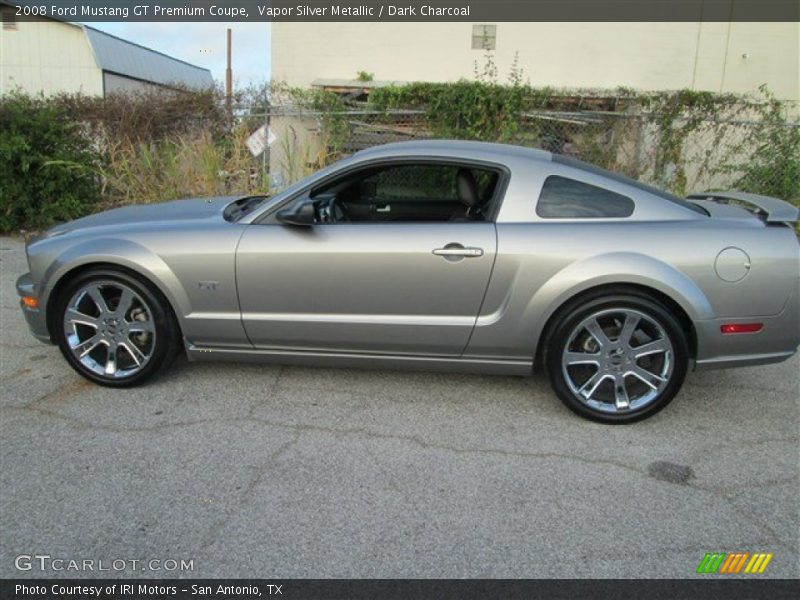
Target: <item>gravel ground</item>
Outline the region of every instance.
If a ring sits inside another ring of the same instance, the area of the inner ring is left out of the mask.
[[[584,421],[563,408],[544,379],[224,364],[192,364],[182,359],[161,379],[138,389],[111,391],[88,383],[72,372],[56,349],[29,337],[17,304],[13,281],[26,270],[21,242],[0,237],[0,576],[96,576],[108,573],[15,569],[15,556],[33,554],[76,560],[193,560],[193,571],[137,570],[126,575],[214,577],[691,577],[706,551],[773,551],[765,577],[800,577],[798,549],[800,361],[796,358],[780,365],[691,374],[679,396],[660,415],[632,426],[610,427]]]

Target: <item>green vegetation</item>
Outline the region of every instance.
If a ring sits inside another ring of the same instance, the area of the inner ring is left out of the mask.
[[[741,169],[741,176],[735,183],[736,187],[744,191],[763,194],[780,198],[793,199],[800,204],[800,126],[791,127],[787,126],[784,106],[769,91],[762,87],[762,93],[766,95],[767,101],[760,111],[761,120],[757,127],[758,131],[755,148],[749,160]]]
[[[87,214],[100,197],[100,186],[96,171],[98,156],[91,148],[91,140],[84,128],[72,120],[65,109],[43,99],[12,94],[0,102],[0,231],[38,228]]]
[[[629,90],[579,92],[523,85],[518,73],[504,86],[493,79],[447,83],[419,83],[374,89],[369,100],[373,109],[386,112],[408,109],[424,110],[425,124],[434,137],[489,141],[539,147],[570,154],[593,164],[656,184],[679,195],[685,195],[696,181],[725,181],[727,186],[800,202],[800,126],[787,116],[787,107],[762,87],[761,97],[682,90],[671,92],[636,92]],[[611,96],[614,106],[607,106]],[[489,75],[497,75],[490,67]]]
[[[46,98],[13,94],[0,98],[0,230],[37,229],[115,205],[166,200],[185,196],[267,192],[268,182],[261,158],[251,157],[243,141],[272,114],[280,134],[275,147],[285,179],[291,182],[357,148],[390,140],[419,136],[503,142],[542,148],[574,156],[592,163],[655,184],[680,195],[704,189],[740,189],[800,202],[800,128],[794,115],[765,88],[758,97],[690,91],[642,93],[631,90],[559,90],[529,86],[515,61],[503,83],[490,54],[482,65],[475,64],[474,79],[445,83],[415,83],[371,89],[368,98],[348,98],[319,89],[298,89],[279,84],[241,91],[234,100],[234,115],[227,114],[222,90],[197,93],[185,90],[97,98],[71,94]],[[370,81],[372,74],[360,72],[359,80]]]
[[[232,125],[224,112],[224,102],[217,92],[174,91],[102,98],[73,95],[34,97],[16,93],[0,98],[0,231],[37,230],[99,210],[122,204],[160,201],[190,196],[243,192],[255,193],[268,189],[260,161],[253,161],[243,142],[255,126],[245,114]]]

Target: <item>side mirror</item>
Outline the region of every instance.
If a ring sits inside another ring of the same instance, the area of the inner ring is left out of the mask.
[[[276,213],[277,220],[284,224],[298,226],[309,227],[315,225],[316,218],[314,202],[309,196],[305,196],[290,206],[281,210]]]

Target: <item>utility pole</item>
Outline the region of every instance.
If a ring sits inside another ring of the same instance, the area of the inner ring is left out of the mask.
[[[232,116],[232,31],[229,27],[227,30],[227,58],[226,81],[226,107],[229,118]]]

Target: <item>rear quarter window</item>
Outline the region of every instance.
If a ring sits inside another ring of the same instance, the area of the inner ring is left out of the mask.
[[[536,214],[543,218],[622,218],[631,216],[634,210],[634,203],[631,198],[599,187],[568,178],[553,175],[546,178],[536,206]]]

